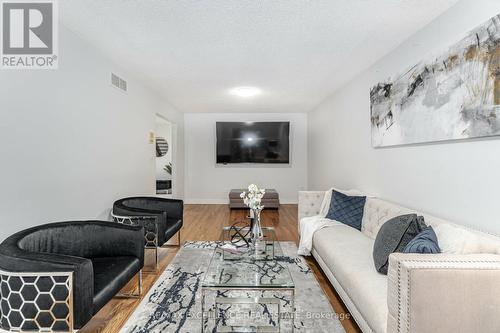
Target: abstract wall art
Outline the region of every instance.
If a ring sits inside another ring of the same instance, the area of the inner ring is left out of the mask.
[[[431,56],[407,70],[403,73],[373,87],[370,92],[371,110],[372,145],[377,147],[493,136],[500,136],[500,14],[469,33],[466,37],[437,56]]]

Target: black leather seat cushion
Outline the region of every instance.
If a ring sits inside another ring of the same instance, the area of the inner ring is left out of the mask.
[[[121,257],[111,257],[91,258],[94,272],[94,296],[93,300],[94,310],[94,314],[106,304],[110,298],[111,298],[123,288],[127,283],[141,268],[141,263],[136,257],[128,256],[123,256]]]

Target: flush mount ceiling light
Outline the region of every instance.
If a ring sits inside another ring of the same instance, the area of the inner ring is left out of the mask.
[[[245,87],[236,87],[230,90],[230,94],[243,98],[250,98],[258,95],[262,92],[259,88],[247,86]]]

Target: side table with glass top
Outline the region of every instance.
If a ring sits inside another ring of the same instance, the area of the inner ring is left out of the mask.
[[[265,228],[264,233],[268,235],[267,241],[273,240],[272,247],[268,242],[266,248],[273,253],[272,259],[269,255],[267,261],[257,257],[251,252],[236,254],[232,253],[228,256],[225,250],[218,247],[214,249],[209,266],[202,282],[202,332],[293,332],[295,286],[279,243],[276,239],[273,228]],[[223,232],[221,245],[224,243],[226,228]]]

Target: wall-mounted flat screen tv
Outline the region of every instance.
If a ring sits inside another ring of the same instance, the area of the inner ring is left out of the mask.
[[[216,160],[218,164],[247,163],[261,163],[284,164],[289,163],[290,157],[290,144],[289,140],[290,126],[290,122],[216,122]]]

